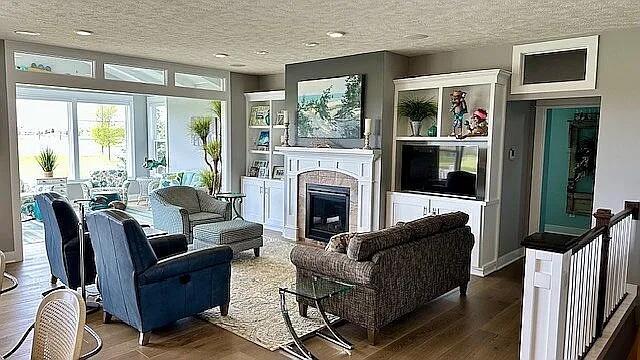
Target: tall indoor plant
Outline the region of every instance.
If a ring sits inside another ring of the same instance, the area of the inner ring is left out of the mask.
[[[221,112],[222,110],[220,101],[211,101],[211,110],[214,116],[201,116],[192,118],[191,122],[189,126],[190,132],[200,139],[204,155],[204,160],[208,168],[201,172],[201,182],[206,186],[211,196],[219,193],[221,189],[221,175],[220,171],[221,163]]]
[[[58,164],[58,159],[56,153],[52,149],[47,147],[47,148],[41,150],[39,154],[36,157],[36,161],[41,168],[43,172],[44,177],[53,177],[53,172]]]
[[[435,118],[438,111],[438,106],[432,99],[408,98],[401,101],[398,106],[399,115],[404,116],[409,118],[411,125],[412,136],[420,136],[420,132],[422,124],[422,121],[428,118]],[[434,123],[429,129],[429,136],[436,136],[437,129],[434,129],[435,125]]]

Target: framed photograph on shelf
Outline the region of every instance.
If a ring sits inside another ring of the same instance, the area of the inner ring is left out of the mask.
[[[259,172],[259,168],[254,166],[251,166],[247,174],[248,177],[257,177]]]
[[[265,126],[269,125],[270,121],[270,107],[267,105],[252,105],[250,113],[249,126]]]
[[[280,126],[284,125],[284,111],[280,111],[277,115],[277,117],[274,123],[274,125],[278,126],[279,124]]]
[[[267,167],[267,169],[269,165],[269,161],[267,160],[254,160],[253,165],[253,167],[261,168],[262,167]]]
[[[285,171],[284,166],[273,166],[272,177],[274,179],[283,179],[285,174]]]
[[[261,178],[268,178],[268,167],[260,167],[258,173],[258,177]]]
[[[269,131],[267,130],[263,130],[262,132],[261,130],[256,140],[256,146],[259,147],[268,147],[269,145]]]

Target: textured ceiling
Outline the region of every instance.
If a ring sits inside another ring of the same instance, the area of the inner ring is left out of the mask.
[[[640,26],[640,1],[636,0],[497,0],[461,0],[455,1],[417,0],[336,0],[314,1],[290,0],[245,0],[225,1],[203,0],[18,0],[0,0],[0,38],[33,42],[226,69],[238,72],[263,74],[284,72],[284,64],[382,50],[388,50],[411,56],[420,54],[502,43],[517,43],[600,32],[605,30]],[[339,39],[330,39],[324,34],[332,30],[344,31],[348,35]],[[15,35],[14,30],[28,30],[40,32],[41,36],[35,37]],[[86,29],[96,32],[92,37],[81,37],[74,34],[73,29]],[[428,39],[412,40],[404,36],[418,33],[429,34]],[[313,41],[320,43],[316,48],[306,48],[303,43]],[[229,54],[229,58],[219,59],[212,55],[219,52]],[[268,55],[256,55],[257,50],[268,50]],[[232,64],[244,64],[244,67],[231,67]]]

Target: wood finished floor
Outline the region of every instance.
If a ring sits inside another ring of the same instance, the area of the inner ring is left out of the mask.
[[[312,352],[321,359],[375,360],[380,359],[486,359],[497,360],[518,358],[521,309],[523,268],[521,260],[486,278],[473,277],[466,298],[460,298],[458,291],[454,291],[429,303],[411,314],[382,329],[378,342],[375,347],[366,343],[366,331],[349,323],[339,327],[339,331],[354,343],[355,349],[350,355],[317,338],[308,339],[305,343]],[[150,346],[138,347],[136,331],[123,324],[101,324],[101,312],[88,315],[87,322],[103,339],[104,347],[96,359],[217,359],[221,360],[272,359],[286,359],[282,352],[271,352],[207,322],[194,318],[185,319],[169,327],[153,333]],[[50,288],[48,264],[42,243],[25,245],[25,262],[8,265],[8,270],[20,280],[19,288],[0,297],[0,353],[5,353],[19,338],[32,321],[43,291]],[[28,359],[30,339],[17,354],[10,359]],[[85,344],[85,349],[89,349],[92,344]]]

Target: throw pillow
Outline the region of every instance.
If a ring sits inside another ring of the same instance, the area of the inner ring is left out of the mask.
[[[325,248],[326,251],[333,252],[342,253],[346,254],[348,245],[351,238],[354,234],[351,234],[347,232],[346,233],[342,233],[332,236],[327,244]]]

